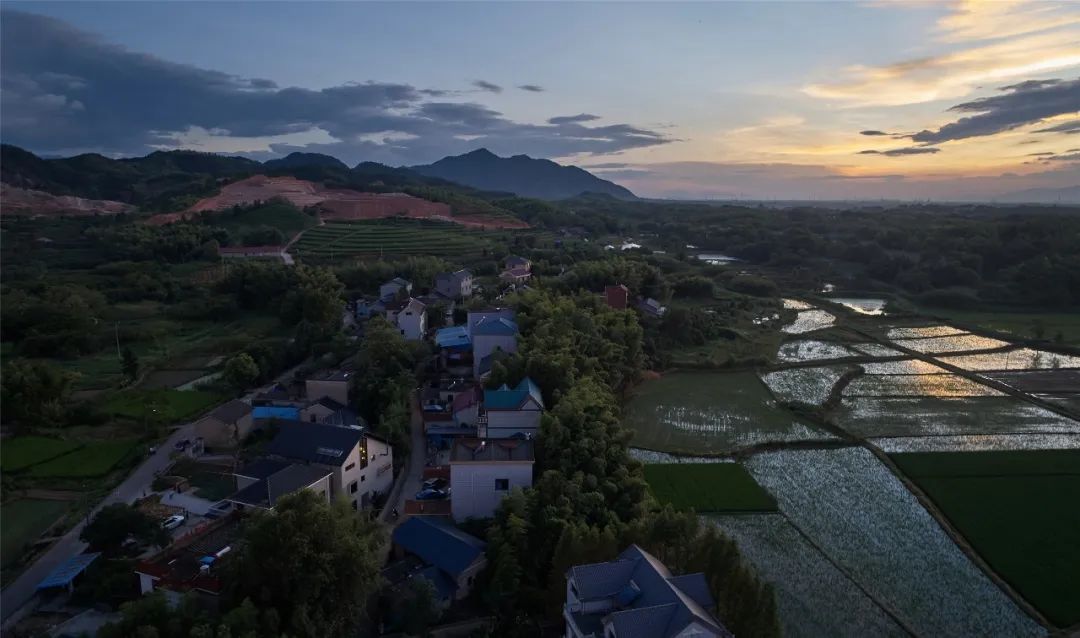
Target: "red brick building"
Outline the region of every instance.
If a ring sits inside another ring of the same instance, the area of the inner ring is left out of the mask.
[[[615,309],[622,310],[628,308],[629,292],[628,288],[623,284],[606,286],[605,291],[605,301],[608,306]]]

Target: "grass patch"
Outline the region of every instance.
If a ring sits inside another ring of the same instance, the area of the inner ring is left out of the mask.
[[[1080,572],[1080,546],[1075,535],[1080,526],[1080,450],[1044,450],[1040,451],[1010,451],[894,454],[893,461],[928,495],[992,568],[1058,627],[1065,627],[1080,622],[1080,589],[1075,578]]]
[[[7,472],[18,471],[63,455],[78,449],[81,445],[76,442],[38,436],[23,436],[6,439],[0,447],[0,468]]]
[[[93,443],[73,452],[34,466],[29,470],[28,475],[33,478],[88,478],[104,476],[128,456],[138,444],[133,439]]]
[[[25,545],[35,540],[67,511],[69,503],[57,500],[33,499],[19,499],[3,504],[0,508],[0,517],[3,521],[0,531],[0,554],[2,554],[2,564],[5,568],[19,558]]]
[[[952,321],[975,325],[983,328],[1007,333],[1026,338],[1036,337],[1037,326],[1042,326],[1043,338],[1053,339],[1060,333],[1065,344],[1080,345],[1080,313],[1035,313],[990,311],[986,312],[973,312],[926,308],[925,311],[929,314],[946,317]]]
[[[103,407],[104,411],[113,415],[139,421],[146,420],[152,423],[171,423],[191,420],[225,400],[224,396],[211,392],[158,389],[156,390],[132,390],[121,393],[108,400]]]
[[[644,466],[645,477],[654,496],[662,503],[681,508],[690,508],[698,512],[739,512],[774,511],[778,508],[775,499],[759,485],[742,465],[737,463],[714,463],[688,464],[648,464]]]

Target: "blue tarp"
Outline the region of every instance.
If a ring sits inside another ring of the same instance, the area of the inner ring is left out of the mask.
[[[90,553],[77,555],[58,565],[37,587],[38,590],[56,587],[66,587],[95,560],[102,554],[98,553]]]
[[[265,406],[258,406],[253,408],[253,419],[299,420],[299,408],[293,407]]]
[[[436,345],[440,348],[466,349],[471,347],[471,341],[466,326],[454,326],[440,329],[436,332],[435,339]]]

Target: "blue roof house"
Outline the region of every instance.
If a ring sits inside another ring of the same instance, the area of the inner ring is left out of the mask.
[[[566,602],[563,613],[566,624],[566,636],[574,638],[630,638],[634,637],[669,638],[688,636],[707,638],[734,638],[710,610],[716,606],[703,573],[674,576],[660,561],[637,545],[631,545],[613,561],[571,567],[567,574]]]
[[[542,396],[538,386],[527,376],[514,389],[504,385],[496,390],[485,390],[483,403],[486,419],[486,428],[480,438],[532,438],[538,433],[541,417],[544,407]]]
[[[421,575],[428,574],[441,595],[450,594],[450,599],[459,600],[467,596],[478,575],[487,565],[484,542],[455,527],[449,520],[440,517],[426,516],[412,516],[393,531],[392,538],[393,546],[399,558],[405,555],[413,555],[437,570],[438,576],[432,571],[425,570]]]
[[[477,378],[482,378],[480,367],[482,361],[486,360],[490,361],[493,354],[498,352],[507,353],[517,353],[517,343],[518,327],[513,318],[513,312],[508,309],[494,309],[487,311],[474,311],[469,313],[467,324],[468,332],[472,342],[473,352],[473,375]]]

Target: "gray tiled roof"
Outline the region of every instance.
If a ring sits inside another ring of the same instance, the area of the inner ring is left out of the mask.
[[[223,423],[234,423],[252,412],[252,407],[248,404],[237,399],[233,399],[213,410],[209,415]]]
[[[230,496],[228,500],[241,503],[267,508],[272,508],[279,498],[310,486],[314,483],[331,475],[327,470],[311,466],[295,464],[289,464],[278,471],[242,489]]]
[[[346,460],[353,449],[363,440],[365,435],[361,430],[331,425],[307,423],[292,421],[279,422],[279,431],[267,448],[267,453],[290,459],[327,465],[342,465]]]

